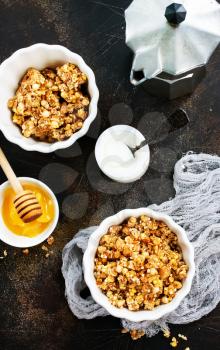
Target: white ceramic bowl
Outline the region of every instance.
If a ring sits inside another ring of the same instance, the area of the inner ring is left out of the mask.
[[[131,161],[126,162],[118,149],[116,142],[120,141],[124,145],[129,147],[134,148],[140,145],[145,139],[143,135],[136,128],[126,125],[115,125],[105,130],[99,137],[96,144],[95,149],[95,154],[96,160],[100,168],[104,174],[113,180],[122,183],[129,183],[134,182],[140,179],[146,172],[149,166],[150,158],[150,150],[148,145],[146,145],[139,150],[135,152],[135,158]],[[115,159],[114,164],[119,164],[119,166],[111,165],[113,156]],[[105,165],[110,161],[109,165],[106,169]],[[109,136],[111,141],[109,143]],[[116,153],[113,152],[115,148]]]
[[[195,272],[194,255],[194,250],[192,244],[190,243],[184,230],[178,225],[167,215],[145,208],[141,208],[139,209],[126,209],[112,216],[105,219],[89,238],[88,245],[83,258],[84,278],[94,300],[108,311],[113,316],[135,322],[146,321],[154,321],[175,310],[179,305],[183,299],[190,291]],[[174,299],[169,304],[157,306],[154,310],[148,311],[131,311],[125,308],[119,309],[112,305],[109,301],[106,295],[103,294],[100,288],[96,284],[94,273],[94,260],[96,252],[100,239],[108,230],[111,225],[117,225],[121,223],[130,216],[138,217],[142,215],[147,215],[158,220],[164,221],[178,237],[178,242],[182,250],[184,259],[189,268],[186,279],[184,281],[182,289],[178,291]]]
[[[55,214],[53,219],[47,229],[39,235],[31,238],[14,234],[13,232],[8,229],[3,220],[2,215],[0,215],[0,240],[12,246],[20,248],[26,248],[34,246],[39,244],[46,240],[53,232],[57,224],[59,216],[59,208],[57,200],[55,196],[48,186],[36,179],[27,177],[20,177],[19,179],[21,182],[32,183],[37,185],[42,188],[48,193],[52,200],[54,205],[54,210]],[[0,208],[2,208],[3,198],[3,194],[6,188],[11,186],[8,181],[0,185]]]
[[[58,45],[36,44],[29,47],[18,50],[7,59],[0,65],[0,109],[1,121],[0,128],[6,138],[11,142],[16,144],[27,151],[36,151],[44,153],[49,153],[59,149],[67,148],[87,133],[91,123],[93,122],[97,114],[97,105],[99,96],[99,92],[96,84],[95,77],[93,72],[79,55],[72,52],[63,46]],[[76,64],[88,77],[88,91],[91,99],[89,109],[89,115],[85,121],[82,129],[75,133],[68,139],[50,144],[45,142],[37,141],[33,138],[25,138],[21,133],[20,129],[12,121],[11,112],[7,106],[8,100],[13,97],[18,87],[19,82],[28,68],[33,67],[38,69],[42,69],[46,67],[54,67],[69,62]]]

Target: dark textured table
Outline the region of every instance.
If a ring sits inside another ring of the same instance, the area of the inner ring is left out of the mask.
[[[160,334],[151,339],[144,338],[134,343],[128,335],[120,333],[120,324],[118,320],[110,317],[88,321],[76,319],[69,310],[64,294],[64,283],[61,272],[61,254],[64,246],[80,228],[99,223],[101,219],[126,207],[134,207],[163,202],[174,195],[172,184],[173,165],[188,150],[220,154],[220,48],[215,52],[208,66],[208,74],[193,95],[172,102],[147,95],[143,88],[135,88],[129,83],[129,78],[132,56],[124,42],[125,23],[123,13],[131,0],[104,0],[100,1],[78,0],[61,1],[57,0],[1,0],[0,5],[0,25],[1,45],[0,56],[1,62],[17,49],[39,42],[63,45],[83,56],[88,64],[94,69],[100,91],[99,114],[88,135],[79,141],[71,150],[47,155],[25,151],[10,143],[1,135],[1,144],[18,175],[40,178],[47,182],[57,194],[61,210],[59,225],[54,233],[55,242],[51,249],[53,252],[47,260],[41,246],[31,249],[28,256],[24,256],[20,250],[0,244],[0,256],[6,248],[8,255],[0,263],[0,350],[48,350],[143,349],[170,349],[169,342]],[[151,164],[149,170],[141,180],[129,186],[117,185],[110,182],[100,174],[94,161],[93,152],[96,139],[100,132],[112,124],[121,122],[130,124],[151,133],[154,143],[151,147]],[[211,314],[199,321],[188,325],[172,327],[172,334],[176,335],[180,332],[188,336],[190,349],[195,350],[220,349],[220,309],[218,306]],[[178,107],[183,107],[189,114],[190,122],[185,128],[169,135],[168,137],[154,138],[154,127],[173,111]],[[0,183],[5,181],[4,174],[0,172]],[[58,174],[59,184],[55,179]]]

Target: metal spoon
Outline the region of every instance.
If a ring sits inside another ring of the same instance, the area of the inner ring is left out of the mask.
[[[168,121],[169,127],[167,134],[168,135],[172,132],[173,132],[187,125],[189,121],[189,119],[187,113],[182,109],[178,109],[172,114],[168,117],[166,122],[162,124],[161,128],[159,129],[159,133],[160,133],[165,125],[167,125],[167,121]],[[134,147],[127,146],[134,156],[136,152],[145,146],[150,144],[150,141],[145,139],[145,140],[142,141],[138,146]]]

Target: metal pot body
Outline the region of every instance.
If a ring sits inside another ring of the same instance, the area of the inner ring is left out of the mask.
[[[206,67],[205,65],[194,69],[184,74],[178,75],[173,75],[165,73],[160,74],[154,78],[146,81],[143,83],[143,87],[145,88],[147,92],[155,96],[163,97],[167,98],[171,100],[191,94],[206,75]]]

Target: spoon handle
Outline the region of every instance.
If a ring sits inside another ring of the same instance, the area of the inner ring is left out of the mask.
[[[168,117],[166,119],[160,126],[156,131],[154,136],[152,139],[148,139],[148,143],[149,145],[153,145],[158,142],[161,141],[165,140],[170,134],[182,128],[188,124],[189,122],[189,118],[187,114],[183,109],[179,108],[173,113]]]
[[[189,119],[187,113],[181,108],[179,108],[172,114],[167,118],[168,122],[170,126],[170,128],[169,133],[173,132],[184,127],[185,126],[189,123]]]
[[[145,138],[140,144],[133,149],[133,152],[135,152],[140,149],[149,144],[148,143],[148,142]]]
[[[16,193],[19,193],[23,191],[23,189],[20,182],[19,181],[10,165],[1,148],[0,149],[0,164],[3,170],[11,185],[13,189]]]
[[[163,123],[157,132],[157,133],[159,136],[160,137],[164,136],[165,139],[170,133],[171,133],[182,128],[188,124],[189,123],[189,119],[187,114],[182,108],[178,109],[172,114],[168,117],[166,122]],[[151,145],[152,144],[154,140],[146,140],[145,138],[145,140],[141,142],[138,146],[132,149],[133,154],[134,153],[138,150],[142,148],[147,145]],[[165,131],[165,135],[163,135],[163,128],[167,126],[168,126],[168,130],[167,127]]]

